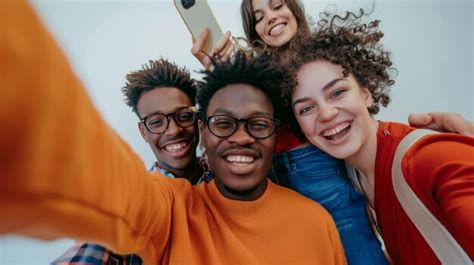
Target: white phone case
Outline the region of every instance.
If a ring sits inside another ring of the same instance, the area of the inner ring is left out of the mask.
[[[188,29],[194,38],[198,38],[200,34],[205,27],[208,27],[210,31],[209,35],[203,49],[205,52],[209,54],[212,48],[219,40],[223,34],[223,33],[209,5],[206,0],[194,0],[194,4],[187,9],[184,8],[182,3],[185,2],[192,3],[193,0],[173,0],[174,4],[178,11],[178,12],[185,23]]]

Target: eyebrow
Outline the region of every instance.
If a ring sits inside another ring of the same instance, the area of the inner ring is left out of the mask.
[[[151,115],[158,114],[162,114],[167,115],[171,113],[175,112],[179,109],[188,108],[193,108],[194,106],[183,105],[179,105],[177,106],[176,106],[172,112],[166,113],[165,113],[161,111],[160,110],[151,112],[146,114],[143,118]]]
[[[208,116],[214,115],[218,115],[223,114],[235,117],[235,114],[232,112],[226,109],[221,108],[217,108],[211,115]],[[257,116],[259,115],[272,117],[274,116],[270,113],[262,111],[255,111],[248,115],[248,117]]]
[[[343,78],[337,78],[329,82],[325,85],[323,86],[322,90],[324,91],[331,88],[332,87],[337,83],[340,81],[344,81],[347,79]],[[311,99],[308,97],[304,97],[299,99],[298,99],[293,102],[292,105],[294,107],[298,104],[303,103]]]

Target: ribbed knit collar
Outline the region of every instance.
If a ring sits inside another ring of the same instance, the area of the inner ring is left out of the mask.
[[[222,214],[233,218],[252,218],[259,217],[265,214],[271,210],[273,206],[272,201],[275,195],[275,184],[268,180],[267,188],[263,194],[259,199],[252,201],[246,201],[232,200],[225,197],[219,192],[217,188],[214,180],[212,180],[207,186],[206,188],[213,203]]]

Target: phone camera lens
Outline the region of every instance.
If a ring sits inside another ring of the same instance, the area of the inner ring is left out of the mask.
[[[184,8],[184,9],[188,9],[192,7],[195,3],[195,0],[181,0],[181,3]]]

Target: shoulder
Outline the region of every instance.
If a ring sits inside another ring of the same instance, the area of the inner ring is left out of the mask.
[[[409,133],[415,129],[415,128],[408,126],[408,125],[396,122],[387,122],[379,121],[378,124],[378,135],[385,136],[389,136],[393,139],[399,142],[402,139]]]
[[[410,186],[416,191],[424,191],[427,196],[441,189],[457,186],[465,180],[470,181],[474,181],[474,138],[467,136],[455,134],[440,133],[438,134],[428,135],[422,138],[412,145],[405,155],[402,162],[402,168],[406,179]]]
[[[428,170],[452,163],[474,163],[474,138],[468,136],[449,133],[439,133],[425,136],[412,145],[406,153],[404,157],[403,165],[412,168],[420,168],[423,170]]]

